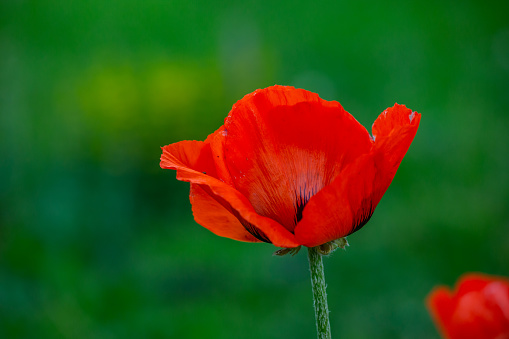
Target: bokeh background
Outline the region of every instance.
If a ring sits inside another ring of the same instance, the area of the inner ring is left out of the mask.
[[[222,124],[233,103],[254,90],[276,84],[294,85],[319,93],[324,99],[337,100],[369,129],[379,113],[397,101],[423,114],[420,129],[392,184],[368,225],[349,237],[350,247],[325,259],[333,336],[344,338],[438,338],[424,304],[425,295],[437,284],[452,285],[463,272],[475,271],[509,276],[509,237],[509,3],[484,1],[242,1],[31,1],[0,1],[0,338],[312,338],[316,336],[309,277],[305,250],[294,257],[273,257],[274,246],[267,244],[245,244],[216,236],[194,223],[188,199],[188,184],[176,181],[174,171],[159,169],[160,146],[186,139],[202,140]]]

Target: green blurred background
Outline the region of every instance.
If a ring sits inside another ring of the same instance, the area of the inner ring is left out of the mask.
[[[420,129],[393,182],[368,225],[349,237],[350,247],[325,259],[332,330],[335,338],[438,338],[422,300],[436,284],[452,285],[463,272],[474,271],[509,276],[509,37],[508,2],[470,1],[371,1],[367,2],[231,1],[1,1],[0,7],[0,338],[314,338],[316,333],[305,250],[294,257],[273,257],[274,246],[267,244],[246,244],[218,237],[193,222],[186,183],[175,181],[175,172],[159,169],[160,146],[186,139],[202,140],[222,124],[233,103],[251,91],[275,84],[295,85],[318,93],[325,99],[338,101],[368,129],[381,111],[397,102],[423,114]]]

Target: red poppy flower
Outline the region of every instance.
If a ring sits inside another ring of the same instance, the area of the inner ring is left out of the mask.
[[[373,136],[337,102],[322,100],[316,93],[284,86],[273,86],[250,93],[235,104],[221,127],[204,141],[185,141],[163,146],[160,167],[177,170],[177,180],[191,182],[190,199],[196,222],[218,235],[238,240],[252,242],[270,242],[279,247],[293,248],[302,245],[313,247],[348,235],[360,229],[368,221],[395,174],[416,133],[421,115],[397,104],[383,112],[374,123],[372,129]]]
[[[444,338],[453,339],[509,339],[509,279],[478,274],[469,274],[462,277],[457,284],[455,290],[451,291],[446,287],[438,287],[431,292],[427,299],[427,304],[433,318]]]

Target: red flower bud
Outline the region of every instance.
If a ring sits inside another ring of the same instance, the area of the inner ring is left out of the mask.
[[[447,287],[439,287],[434,289],[427,298],[427,304],[433,319],[444,338],[453,339],[509,339],[509,280],[505,278],[489,276],[480,274],[468,274],[459,279],[454,291],[450,291]]]

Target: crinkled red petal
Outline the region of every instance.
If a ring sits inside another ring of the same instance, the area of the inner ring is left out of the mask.
[[[248,242],[261,242],[246,230],[237,217],[236,217],[221,204],[217,200],[212,197],[199,185],[191,183],[190,194],[190,200],[195,221],[215,234],[224,237],[230,238],[236,240]]]
[[[208,138],[206,142],[192,141],[184,141],[163,147],[163,153],[161,157],[161,167],[171,169],[177,170],[177,179],[195,184],[201,185],[201,189],[206,189],[206,193],[219,202],[228,211],[235,215],[247,228],[251,227],[256,231],[260,230],[262,234],[268,238],[274,245],[281,247],[294,247],[298,246],[294,239],[294,235],[292,234],[274,220],[261,216],[256,213],[248,200],[239,191],[219,179],[217,168],[221,167],[217,165],[215,159],[220,159],[213,153],[210,142],[211,140],[219,135],[221,128]],[[238,235],[237,231],[230,237],[234,237]]]
[[[381,198],[390,184],[403,157],[407,151],[416,133],[421,115],[412,111],[398,104],[384,111],[374,123],[374,141],[370,151],[356,159],[341,170],[332,183],[324,188],[310,199],[303,212],[303,217],[295,229],[296,240],[308,247],[316,246],[348,235],[358,230],[369,220]]]
[[[233,182],[230,174],[228,169],[225,164],[224,145],[224,141],[227,135],[227,133],[224,126],[221,126],[217,131],[209,136],[206,141],[210,143],[213,161],[214,161],[217,175],[221,180],[231,186],[233,186]]]
[[[421,114],[414,112],[403,105],[395,104],[394,106],[385,110],[376,120],[373,125],[372,131],[375,141],[371,152],[374,159],[377,170],[374,186],[375,193],[374,200],[376,206],[391,183],[402,160],[409,148],[416,134],[421,118]]]
[[[248,95],[235,104],[225,122],[224,131],[227,135],[223,146],[225,163],[234,185],[251,203],[257,213],[277,221],[290,231],[294,231],[295,226],[302,216],[302,212],[309,199],[332,181],[346,165],[371,149],[371,142],[369,134],[338,102],[321,100],[315,93],[291,87],[273,86]]]
[[[296,240],[300,243],[311,248],[348,235],[357,227],[362,227],[369,219],[374,208],[371,204],[371,199],[373,188],[373,183],[376,170],[373,160],[370,156],[364,155],[344,168],[333,182],[310,199],[303,212],[303,217],[295,229]]]

